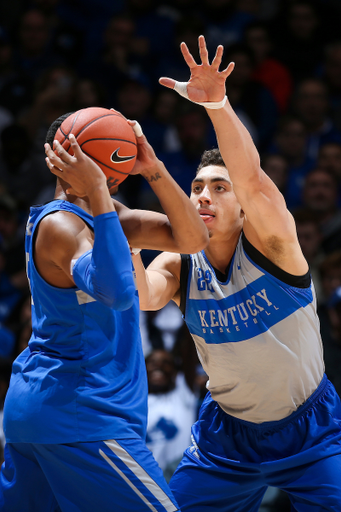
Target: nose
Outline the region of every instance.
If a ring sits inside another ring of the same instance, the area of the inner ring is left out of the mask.
[[[211,204],[211,198],[208,186],[206,185],[203,189],[198,199],[201,204]]]

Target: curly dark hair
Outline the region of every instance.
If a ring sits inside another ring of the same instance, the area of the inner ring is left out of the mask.
[[[201,157],[201,160],[197,170],[197,174],[202,168],[212,165],[219,166],[226,168],[226,166],[224,162],[219,149],[215,148],[210,150],[205,150]]]
[[[53,149],[53,143],[55,136],[56,133],[58,129],[66,118],[73,114],[75,112],[70,112],[65,114],[64,114],[56,119],[50,126],[47,132],[45,142],[48,143]]]

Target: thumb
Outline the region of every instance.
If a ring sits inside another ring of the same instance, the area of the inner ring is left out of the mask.
[[[168,88],[174,89],[174,88],[176,81],[173,79],[165,77],[161,77],[159,80],[159,83],[164,86]]]

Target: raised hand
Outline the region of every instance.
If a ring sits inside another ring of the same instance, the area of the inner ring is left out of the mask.
[[[49,144],[45,144],[46,162],[51,172],[71,186],[66,190],[67,194],[74,195],[81,197],[89,196],[93,190],[106,184],[106,179],[104,174],[98,165],[93,160],[83,153],[76,140],[74,135],[70,134],[69,139],[74,155],[67,153],[58,141],[54,141],[54,148],[58,155],[52,150]]]
[[[223,52],[223,46],[219,44],[211,64],[209,62],[208,52],[204,36],[199,36],[198,40],[201,63],[197,64],[189,51],[187,46],[184,42],[180,44],[181,51],[186,62],[189,67],[191,74],[189,81],[187,83],[187,90],[188,98],[193,102],[199,103],[208,102],[219,102],[225,97],[225,81],[234,69],[234,63],[232,62],[228,65],[226,69],[220,72],[219,69],[221,63]],[[163,77],[159,79],[159,83],[169,88],[174,89],[177,83],[175,79]]]

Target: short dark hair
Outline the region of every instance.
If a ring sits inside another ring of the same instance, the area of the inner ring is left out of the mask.
[[[48,143],[53,149],[53,143],[55,136],[56,133],[58,129],[66,118],[73,114],[75,112],[70,112],[65,114],[64,114],[56,119],[50,126],[47,132],[45,142]]]
[[[226,166],[224,162],[219,149],[215,148],[210,150],[205,150],[201,157],[201,160],[198,167],[197,172],[197,173],[203,168],[211,165],[220,166],[226,168]]]

